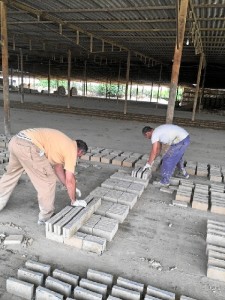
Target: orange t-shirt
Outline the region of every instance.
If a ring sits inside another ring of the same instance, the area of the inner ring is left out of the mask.
[[[77,146],[76,142],[71,139],[63,133],[59,131],[54,129],[42,128],[35,128],[33,129],[28,129],[23,131],[24,134],[31,139],[32,143],[36,145],[39,149],[44,151],[45,155],[51,164],[51,165],[60,164],[64,165],[64,169],[73,173],[76,165],[77,159]]]

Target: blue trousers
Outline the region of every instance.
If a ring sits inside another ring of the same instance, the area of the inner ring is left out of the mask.
[[[188,135],[185,139],[178,143],[170,146],[170,147],[164,156],[162,160],[161,171],[161,178],[160,182],[164,184],[166,184],[170,183],[170,179],[174,172],[176,167],[177,166],[180,170],[184,168],[184,165],[183,156],[186,150],[190,143],[190,138]]]

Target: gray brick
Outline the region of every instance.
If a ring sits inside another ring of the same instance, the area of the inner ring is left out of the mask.
[[[189,192],[182,192],[178,190],[176,194],[175,200],[178,201],[180,201],[190,203],[191,201],[191,193]]]
[[[113,159],[112,160],[112,165],[114,165],[121,166],[123,161],[125,160],[125,157],[118,156]]]
[[[57,222],[70,211],[74,208],[70,206],[67,206],[47,221],[46,221],[45,225],[46,223],[46,231],[54,232],[53,231],[53,225]]]
[[[172,202],[173,206],[175,206],[187,208],[189,206],[188,202],[178,200],[177,202],[177,200],[173,200]]]
[[[112,163],[112,161],[115,157],[115,155],[107,155],[101,158],[101,162],[104,163],[108,164]]]
[[[96,214],[100,214],[100,215],[108,217],[116,220],[121,223],[124,221],[127,216],[129,212],[129,207],[126,205],[124,205],[103,200],[101,205],[97,211],[96,210]]]
[[[63,295],[60,294],[43,287],[39,286],[40,287],[37,287],[36,291],[36,295],[35,300],[62,300],[64,299]]]
[[[59,280],[63,281],[73,286],[74,287],[78,285],[79,280],[79,276],[77,275],[65,272],[58,269],[55,269],[52,274],[54,278],[58,279]]]
[[[103,299],[102,295],[95,292],[91,291],[88,290],[78,286],[78,287],[75,288],[74,293],[74,297],[79,300],[101,300]]]
[[[25,299],[33,299],[34,289],[34,284],[28,283],[11,277],[6,280],[6,288],[7,292],[17,296],[21,297]]]
[[[90,269],[88,269],[87,274],[87,278],[94,281],[105,284],[110,287],[112,286],[113,282],[113,275],[109,274],[110,273],[101,272],[96,270]]]
[[[139,300],[141,299],[141,295],[140,292],[130,290],[116,285],[114,285],[112,289],[111,295],[121,298],[125,300]]]
[[[93,229],[96,224],[101,220],[101,215],[93,214],[89,219],[88,221],[84,223],[82,227],[80,228],[80,232],[86,233],[87,234],[91,234],[93,233]]]
[[[116,220],[104,217],[101,217],[100,221],[94,226],[93,230],[93,234],[106,239],[107,241],[111,241],[118,229],[118,221]]]
[[[95,197],[102,197],[107,194],[110,190],[108,188],[98,187],[97,188],[92,191],[91,191],[90,195],[93,195]]]
[[[208,265],[211,265],[216,267],[223,268],[225,269],[225,260],[223,259],[216,258],[209,256],[208,259]]]
[[[100,255],[101,254],[105,251],[106,247],[106,240],[107,239],[92,235],[86,235],[85,239],[84,237],[82,248],[83,250],[93,252]]]
[[[221,232],[222,231],[217,231],[209,229],[207,232],[207,237],[206,239],[207,243],[215,245],[221,247],[225,247],[225,233]]]
[[[145,300],[162,300],[162,298],[157,298],[153,296],[146,295],[144,299]]]
[[[107,287],[108,289],[107,285],[93,281],[88,279],[82,278],[79,284],[80,286],[81,287],[92,291],[102,295],[104,299],[106,297],[107,293]]]
[[[194,298],[192,298],[185,296],[182,295],[180,299],[181,300],[198,300]]]
[[[38,262],[30,260],[29,260],[25,262],[26,269],[27,267],[28,269],[42,273],[46,276],[48,276],[50,274],[51,270],[51,266],[47,264],[45,264]]]
[[[48,288],[65,296],[70,296],[71,294],[72,288],[71,284],[66,283],[53,277],[49,276],[46,279],[45,284],[46,288]]]
[[[109,295],[107,299],[108,300],[123,300],[120,298]]]
[[[221,281],[225,282],[225,268],[220,268],[215,266],[209,265],[208,264],[207,273],[207,277],[212,279]]]
[[[44,274],[27,269],[23,268],[19,268],[17,274],[18,279],[26,282],[31,283],[37,286],[39,285],[43,285],[44,279]]]
[[[46,231],[46,238],[54,241],[60,243],[64,243],[64,237],[62,235],[58,235],[53,232]]]
[[[159,297],[165,300],[175,300],[175,293],[174,293],[164,290],[148,285],[147,288],[147,294],[152,296]]]
[[[122,287],[125,288],[139,292],[142,294],[144,290],[144,284],[133,281],[130,280],[125,278],[119,277],[117,279],[117,285]]]
[[[206,249],[206,253],[207,255],[210,250],[219,254],[219,253],[225,255],[225,247],[221,247],[213,245],[209,243],[207,243]]]

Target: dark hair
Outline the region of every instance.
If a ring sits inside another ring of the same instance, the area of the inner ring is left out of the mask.
[[[152,131],[153,129],[153,128],[149,126],[145,126],[142,130],[142,134],[144,135],[148,132]]]
[[[77,145],[78,149],[82,150],[85,155],[88,150],[88,147],[86,143],[82,140],[76,140]]]

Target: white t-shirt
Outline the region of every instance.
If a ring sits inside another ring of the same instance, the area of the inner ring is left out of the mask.
[[[166,124],[155,128],[152,135],[151,140],[152,144],[156,142],[158,142],[169,145],[176,144],[185,139],[189,134],[186,130],[176,125],[170,124]]]

